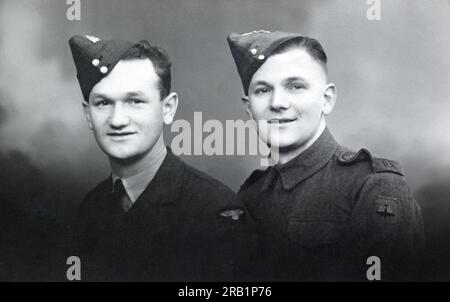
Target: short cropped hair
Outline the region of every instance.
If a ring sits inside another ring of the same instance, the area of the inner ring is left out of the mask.
[[[154,66],[156,73],[160,79],[159,84],[159,88],[160,92],[161,100],[165,98],[170,92],[171,86],[171,71],[170,69],[172,64],[167,53],[164,49],[157,46],[151,45],[147,40],[141,40],[136,46],[132,48],[123,56],[122,60],[139,59],[150,59]]]
[[[323,68],[326,74],[328,73],[327,64],[327,56],[320,42],[313,38],[305,37],[297,37],[286,42],[277,47],[272,54],[273,55],[282,53],[297,47],[305,49],[310,56],[320,64]]]

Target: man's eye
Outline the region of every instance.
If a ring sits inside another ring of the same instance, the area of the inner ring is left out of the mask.
[[[137,99],[129,99],[128,102],[132,104],[139,104],[144,103],[144,101]]]
[[[270,89],[263,87],[265,88],[259,88],[255,89],[254,93],[257,94],[264,94],[270,91],[268,90]]]
[[[106,100],[100,100],[102,101],[97,101],[96,104],[97,107],[101,107],[106,106],[110,104],[110,102]]]
[[[300,90],[305,88],[305,86],[301,84],[293,84],[291,87],[292,90]]]

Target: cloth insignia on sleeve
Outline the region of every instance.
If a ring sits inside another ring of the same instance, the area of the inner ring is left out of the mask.
[[[373,162],[373,164],[374,172],[378,173],[389,172],[397,174],[403,176],[403,174],[402,170],[400,166],[397,162],[391,160],[380,158],[375,158]]]
[[[375,202],[375,220],[379,222],[392,223],[396,221],[397,221],[398,211],[398,205],[397,198],[386,196],[377,196]]]

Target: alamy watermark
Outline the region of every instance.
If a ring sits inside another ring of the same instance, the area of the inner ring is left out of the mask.
[[[66,0],[66,4],[70,7],[67,8],[66,14],[66,18],[70,21],[80,21],[81,19],[81,0]]]
[[[81,281],[81,259],[77,256],[69,256],[66,261],[66,264],[70,266],[66,270],[66,277],[68,281]],[[377,256],[371,256],[367,258],[366,263],[369,267],[367,268],[366,275],[367,280],[372,281],[381,281],[381,259]],[[188,288],[186,285],[186,290],[180,290],[178,296],[191,296],[193,295],[188,293]],[[239,292],[233,294],[230,292],[231,296],[235,295],[240,296]],[[266,291],[264,295],[269,296],[272,294]],[[207,296],[211,296],[210,292]],[[251,294],[253,295],[256,293],[254,292]],[[259,294],[262,295],[262,292]]]
[[[171,148],[174,154],[179,155],[205,155],[209,156],[216,155],[220,156],[225,155],[257,155],[262,156],[260,162],[261,166],[268,166],[278,163],[278,154],[279,132],[277,125],[273,121],[268,128],[268,121],[264,120],[257,121],[251,120],[246,121],[240,120],[226,120],[224,125],[221,121],[212,119],[203,122],[202,112],[194,112],[194,121],[192,126],[189,121],[181,119],[176,120],[171,124],[171,133],[177,133],[171,142]],[[263,127],[268,131],[257,131]]]
[[[381,19],[381,0],[367,0],[367,5],[369,5],[369,6],[366,12],[366,16],[369,21],[380,21]]]

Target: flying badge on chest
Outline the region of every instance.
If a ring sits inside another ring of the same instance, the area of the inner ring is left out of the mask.
[[[230,224],[243,222],[245,218],[245,213],[243,209],[239,207],[234,207],[236,208],[228,208],[222,209],[217,212],[217,216],[219,221],[225,223],[232,223]]]

